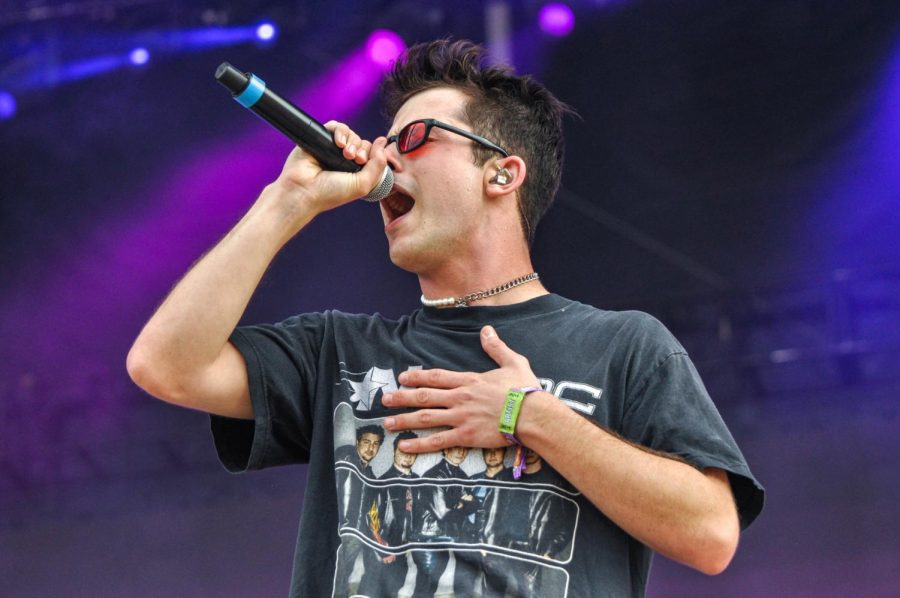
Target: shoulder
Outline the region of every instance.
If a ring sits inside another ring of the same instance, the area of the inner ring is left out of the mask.
[[[318,312],[305,312],[288,317],[273,325],[281,327],[292,327],[314,325],[323,325],[343,323],[359,326],[392,326],[406,320],[408,316],[398,319],[388,318],[376,312],[371,314],[361,313],[351,313],[338,310],[327,310]]]
[[[608,310],[571,300],[560,298],[562,307],[559,311],[559,326],[568,330],[579,337],[587,335],[608,346],[655,348],[663,352],[684,352],[683,348],[663,323],[649,313],[635,310]]]
[[[378,479],[389,479],[399,477],[403,474],[393,465],[385,471]]]
[[[684,351],[680,344],[662,322],[650,314],[641,311],[629,310],[628,311],[608,312],[612,314],[611,318],[622,334],[634,342],[667,345],[674,351]]]
[[[496,481],[515,481],[512,468],[506,467],[496,474],[492,479]]]
[[[433,466],[424,473],[422,477],[433,477],[446,471],[445,465],[446,461],[442,458],[437,464]]]
[[[291,339],[305,339],[312,342],[316,339],[324,341],[334,332],[338,338],[347,334],[365,334],[375,338],[393,337],[399,327],[406,325],[408,318],[394,319],[387,318],[378,313],[370,314],[349,313],[336,310],[328,310],[321,312],[310,312],[294,315],[273,324],[265,324],[240,327],[241,332],[253,335],[261,335],[273,338],[281,338],[288,342],[295,342]]]
[[[398,319],[388,318],[377,312],[372,314],[348,313],[337,310],[322,312],[321,317],[325,318],[329,325],[337,330],[351,330],[367,334],[378,335],[394,335],[398,329],[408,326],[409,316],[404,316]]]
[[[346,445],[338,447],[335,451],[335,461],[354,461],[355,456],[357,461],[358,459],[355,445]]]

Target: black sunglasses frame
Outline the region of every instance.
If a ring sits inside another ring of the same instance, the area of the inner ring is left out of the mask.
[[[387,145],[398,141],[400,136],[410,127],[418,123],[425,123],[426,129],[421,141],[413,147],[401,150],[398,143],[398,152],[402,154],[410,153],[425,144],[429,137],[431,130],[436,127],[455,133],[478,143],[489,149],[499,152],[505,157],[509,156],[508,152],[494,143],[480,136],[473,133],[446,123],[431,118],[419,119],[407,123],[397,134],[388,137]]]

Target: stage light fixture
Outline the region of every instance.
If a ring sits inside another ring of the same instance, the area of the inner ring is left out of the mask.
[[[11,93],[4,91],[0,91],[0,120],[7,120],[12,118],[15,116],[17,109],[17,104],[15,98]]]
[[[128,54],[128,58],[130,63],[136,66],[140,66],[144,65],[149,61],[150,57],[150,53],[145,47],[139,47],[134,49]]]
[[[255,31],[255,35],[258,40],[264,42],[270,42],[274,40],[278,33],[277,27],[271,22],[265,21],[256,26]]]
[[[541,8],[538,17],[538,22],[541,30],[547,34],[556,37],[560,37],[568,35],[574,27],[575,19],[574,13],[570,7],[563,3],[548,3]]]
[[[389,30],[381,29],[373,32],[367,41],[366,50],[370,60],[386,70],[406,48],[406,44],[399,34]]]

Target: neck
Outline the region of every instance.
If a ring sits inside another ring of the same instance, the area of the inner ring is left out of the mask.
[[[502,305],[520,302],[546,293],[545,289],[538,283],[539,275],[533,271],[529,273],[520,275],[490,287],[487,287],[456,296],[452,295],[444,297],[428,297],[423,293],[421,297],[422,304],[428,307],[467,307],[474,304],[483,305]],[[526,286],[536,284],[540,287],[527,289]]]
[[[490,290],[533,272],[529,249],[518,222],[518,212],[514,213],[512,222],[503,221],[498,224],[494,219],[486,216],[485,223],[477,230],[470,231],[465,237],[470,240],[451,253],[440,256],[440,260],[422,264],[422,268],[417,270],[422,294],[429,300],[451,298],[458,299],[474,293]],[[548,293],[539,281],[531,281],[499,293],[479,299],[474,305],[483,306],[513,304]]]
[[[524,276],[534,273],[533,265],[527,255],[503,256],[496,254],[480,259],[460,260],[444,264],[438,271],[420,272],[419,278],[422,295],[429,300],[449,299],[460,299],[472,294],[486,292],[498,289]],[[477,306],[492,306],[512,304],[528,300],[548,293],[539,280],[529,280],[517,285],[511,285],[501,292],[487,293],[469,304]],[[448,301],[447,307],[456,307],[456,301]]]

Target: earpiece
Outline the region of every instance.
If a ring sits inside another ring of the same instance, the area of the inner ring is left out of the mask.
[[[488,181],[492,184],[504,185],[509,183],[511,179],[511,173],[505,168],[501,167],[495,176]]]

